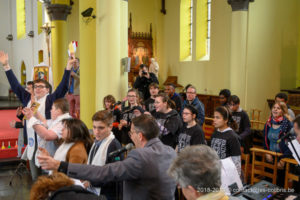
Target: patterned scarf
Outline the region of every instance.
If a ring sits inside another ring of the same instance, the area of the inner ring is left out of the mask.
[[[266,124],[267,132],[268,130],[272,125],[272,124],[276,125],[280,125],[280,135],[281,133],[285,133],[289,132],[289,131],[292,127],[291,123],[286,117],[282,116],[277,118],[273,118],[271,115]]]
[[[267,124],[270,128],[272,124],[277,125],[281,125],[282,121],[283,123],[284,117],[282,116],[275,118],[271,116],[270,116],[267,122]]]

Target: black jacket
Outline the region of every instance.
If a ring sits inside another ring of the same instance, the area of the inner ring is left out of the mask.
[[[49,200],[64,200],[68,199],[77,200],[106,200],[106,198],[102,195],[98,196],[86,190],[80,186],[74,185],[71,186],[63,187],[54,192],[48,199]]]
[[[149,73],[150,77],[149,79],[143,76],[142,77],[138,76],[135,81],[133,86],[135,89],[139,89],[137,90],[142,93],[144,101],[145,100],[146,100],[150,97],[149,86],[152,82],[159,84],[158,80],[155,74],[153,73]]]

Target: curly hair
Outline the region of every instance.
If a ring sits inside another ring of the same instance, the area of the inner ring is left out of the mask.
[[[30,200],[44,200],[48,199],[49,195],[53,192],[63,187],[68,186],[74,185],[74,181],[64,174],[59,172],[54,172],[53,174],[48,176],[44,175],[39,177],[35,183],[33,185],[30,192]]]

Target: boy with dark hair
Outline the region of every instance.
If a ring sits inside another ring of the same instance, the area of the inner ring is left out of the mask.
[[[175,85],[171,83],[167,83],[165,87],[165,92],[169,97],[170,99],[174,101],[176,105],[176,109],[179,114],[181,113],[182,109],[182,105],[183,103],[180,95],[177,93],[175,91],[176,86]]]
[[[155,103],[155,97],[159,92],[159,88],[157,83],[151,83],[149,86],[149,91],[151,96],[144,102],[145,106],[145,110],[149,112],[153,112],[151,111],[155,110],[154,101]]]
[[[122,147],[118,140],[117,140],[112,132],[113,124],[113,117],[112,113],[108,110],[103,110],[95,113],[92,118],[93,124],[93,133],[95,140],[88,157],[88,164],[93,165],[99,166],[103,166],[106,164],[114,162],[116,160],[113,158],[109,158],[109,153],[113,152]],[[92,191],[99,195],[100,193],[105,196],[110,200],[114,199],[118,199],[117,194],[116,187],[121,190],[120,183],[110,182],[102,185],[92,182],[90,182],[88,190]],[[118,160],[123,159],[123,155],[121,155]],[[101,191],[100,189],[101,186]]]
[[[251,130],[250,121],[248,115],[240,106],[240,100],[238,96],[234,95],[233,95],[229,98],[228,103],[228,105],[232,113],[232,117],[237,124],[237,129],[235,130],[234,131],[240,136],[241,144],[244,148],[244,152],[247,153],[249,153],[249,149],[251,145],[251,137],[250,139],[251,134]]]
[[[295,119],[295,115],[293,111],[287,103],[288,99],[288,96],[284,93],[278,93],[277,95],[276,93],[275,100],[276,101],[283,102],[287,105],[288,109],[288,113],[293,121]]]
[[[230,98],[231,94],[230,90],[228,89],[222,89],[219,93],[219,100],[222,106],[227,106],[229,98]]]

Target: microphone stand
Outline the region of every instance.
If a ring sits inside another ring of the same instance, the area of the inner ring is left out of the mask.
[[[118,190],[120,190],[119,187],[123,182],[117,181],[115,183],[116,190],[115,194],[116,200],[122,200],[122,195],[120,191]],[[112,162],[120,161],[121,159],[121,158],[118,154],[116,155],[115,155],[110,158]],[[120,189],[122,187],[121,185]]]

